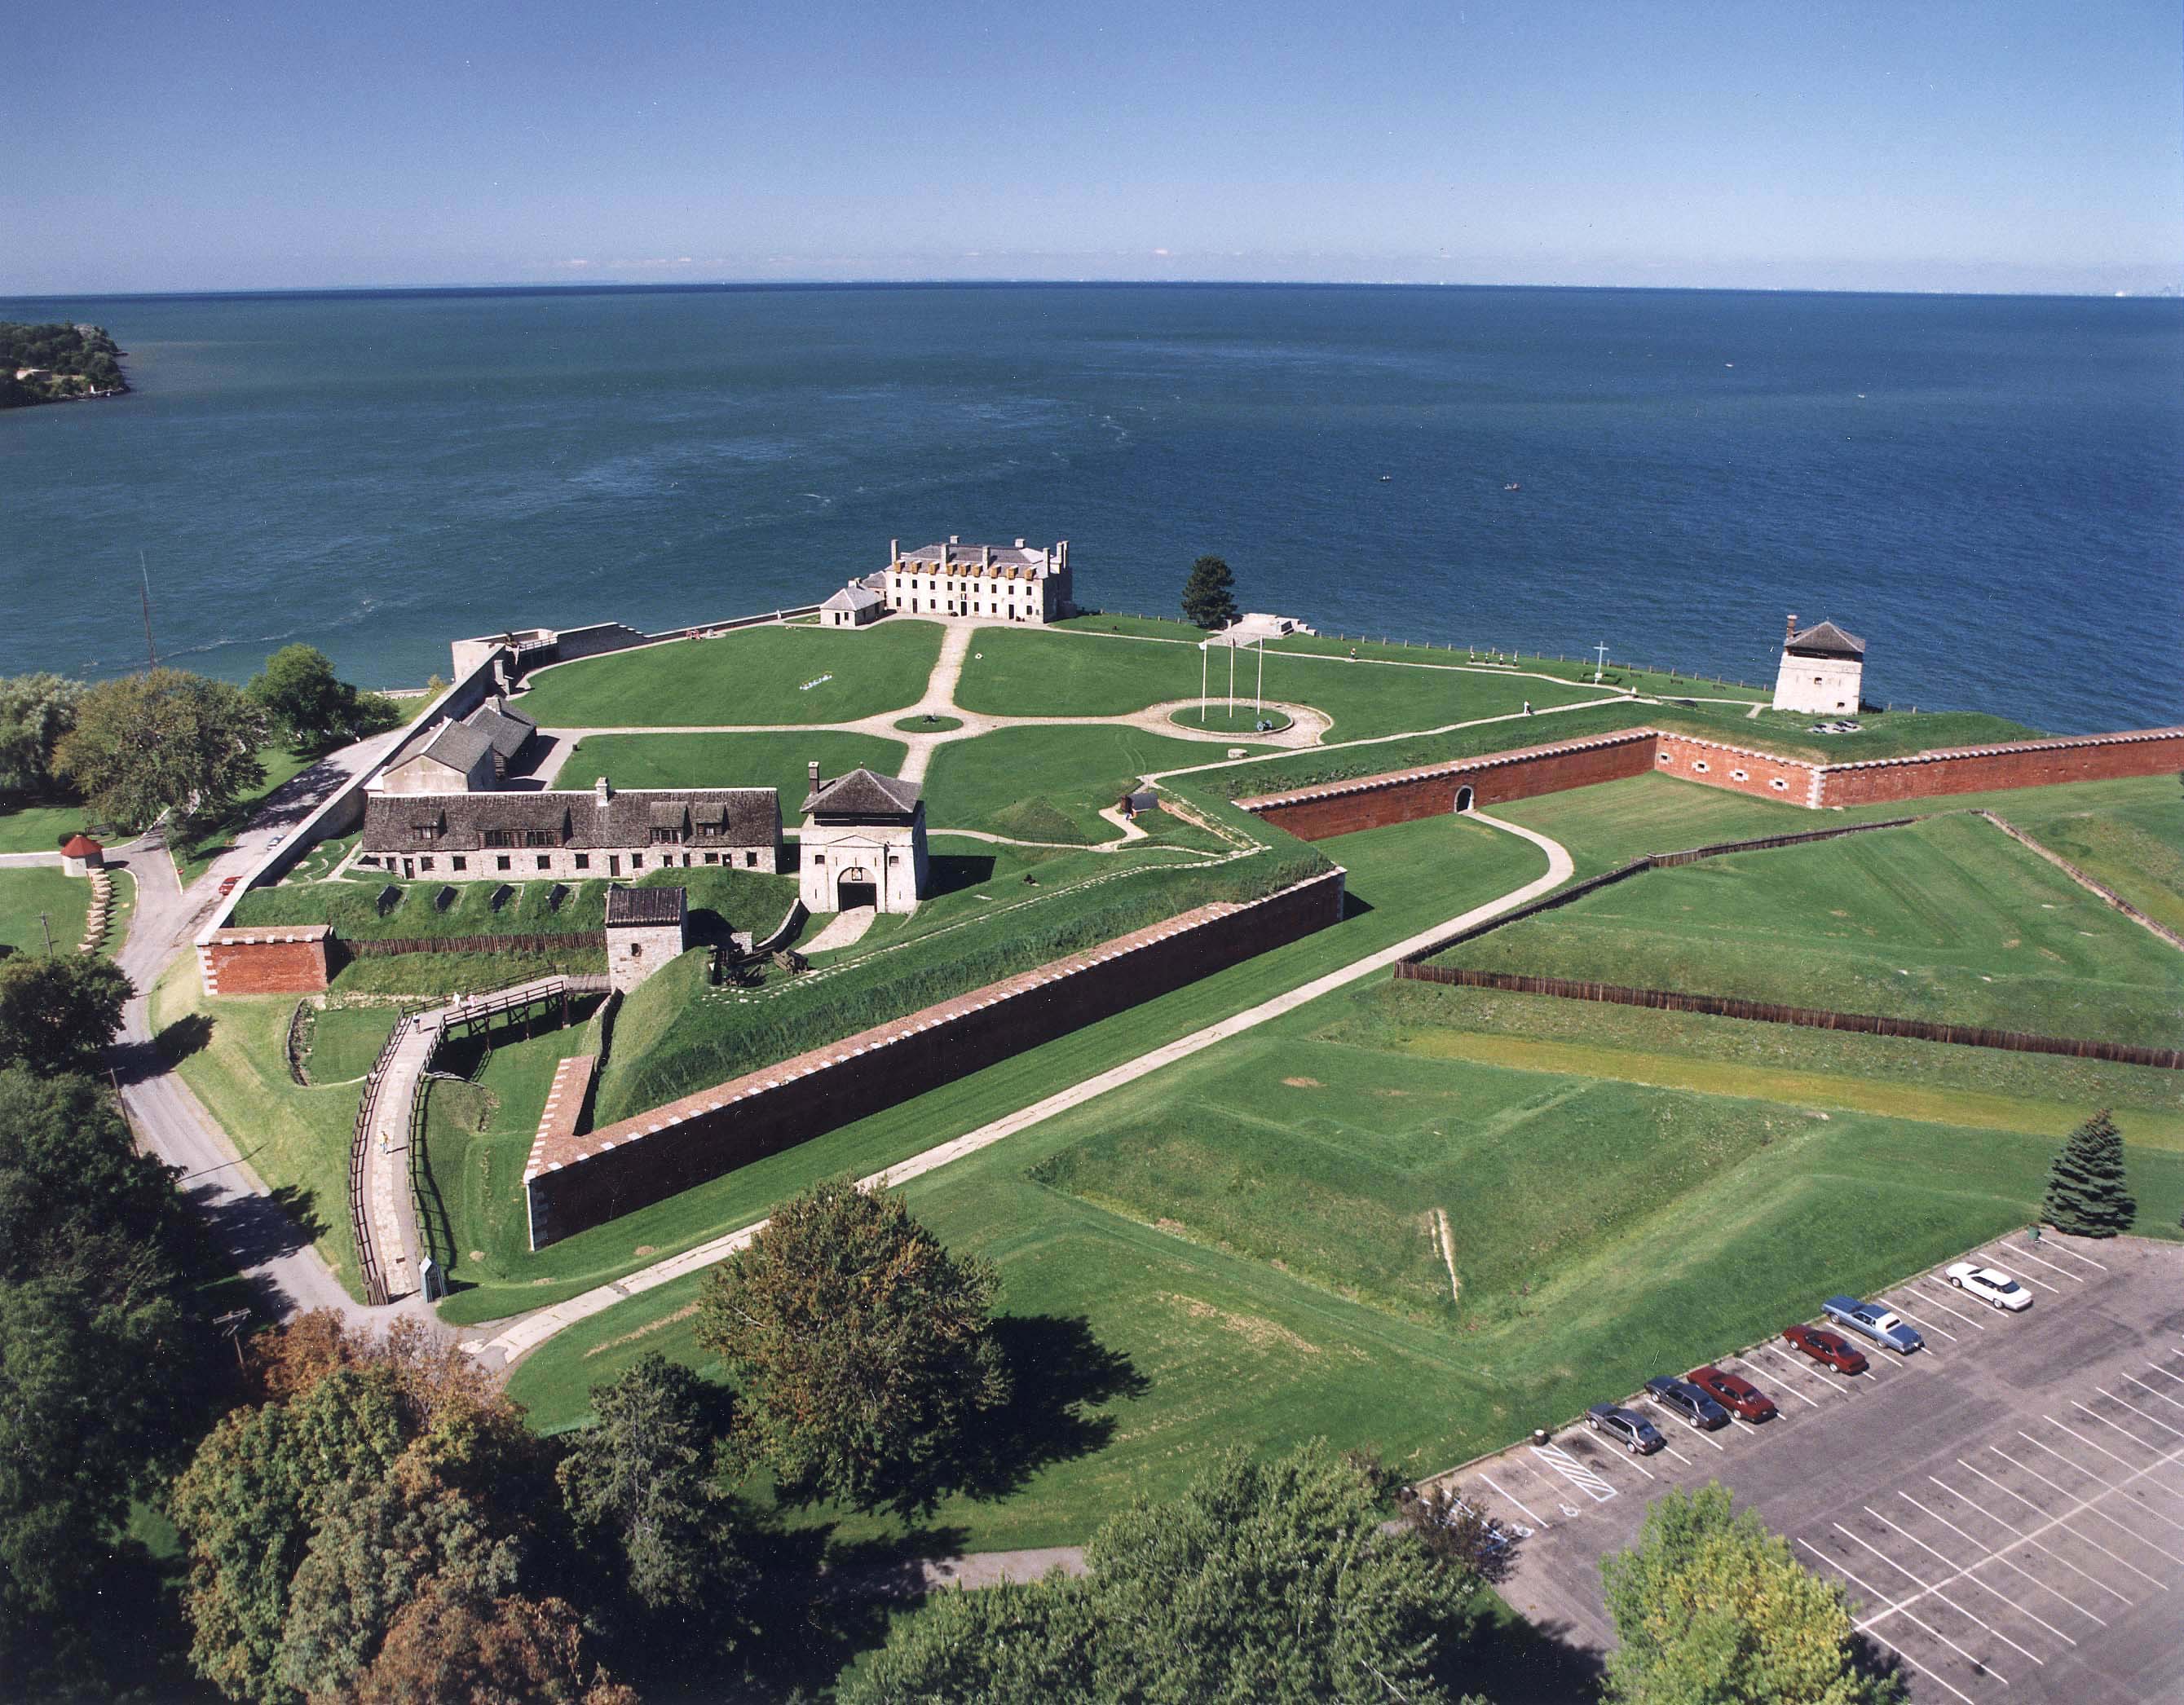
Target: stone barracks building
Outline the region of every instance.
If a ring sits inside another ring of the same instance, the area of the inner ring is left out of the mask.
[[[356,864],[404,879],[433,877],[452,880],[616,878],[672,868],[720,865],[774,874],[778,870],[782,826],[777,793],[772,788],[616,790],[602,776],[592,790],[533,791],[391,791],[368,795]]]
[[[884,575],[884,603],[888,610],[912,614],[978,616],[1041,625],[1075,614],[1067,540],[1049,547],[1028,547],[1022,537],[1010,546],[966,543],[952,535],[947,541],[904,552],[899,540],[890,541],[890,564]]]

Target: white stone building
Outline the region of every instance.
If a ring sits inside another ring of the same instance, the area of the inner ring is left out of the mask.
[[[616,790],[604,776],[590,790],[386,791],[368,795],[356,864],[403,879],[577,880],[640,876],[655,870],[716,864],[772,874],[777,870],[782,819],[774,788]]]
[[[1787,619],[1785,642],[1772,706],[1805,714],[1855,716],[1860,706],[1865,641],[1827,620],[1800,631],[1793,613]]]
[[[914,912],[928,888],[929,871],[925,811],[918,784],[880,775],[861,767],[831,780],[822,780],[816,761],[809,766],[811,791],[804,803],[799,858],[800,898],[809,912],[823,914],[869,905],[885,914]]]
[[[884,575],[886,608],[899,613],[933,615],[967,615],[1042,625],[1075,613],[1067,540],[1049,547],[1028,547],[1022,537],[1010,546],[966,543],[952,535],[946,541],[903,551],[899,540],[890,541],[890,563]]]
[[[823,626],[851,627],[865,625],[878,619],[884,611],[884,575],[877,575],[850,583],[819,606],[819,621]]]
[[[490,790],[504,779],[538,731],[536,722],[496,698],[480,705],[460,722],[442,721],[413,738],[391,758],[384,773],[372,786],[378,791],[396,793]]]

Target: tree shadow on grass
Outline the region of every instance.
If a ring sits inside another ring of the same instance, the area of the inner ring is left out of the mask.
[[[993,855],[933,854],[928,860],[928,897],[936,897],[979,886],[991,880],[997,862]]]
[[[148,1044],[142,1041],[117,1043],[109,1051],[109,1058],[123,1082],[136,1082],[147,1076],[157,1075],[208,1047],[214,1033],[214,1019],[205,1014],[192,1012],[164,1026]]]

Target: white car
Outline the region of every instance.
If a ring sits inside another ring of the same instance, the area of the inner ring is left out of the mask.
[[[2004,1311],[2019,1312],[2031,1307],[2033,1300],[2030,1291],[2010,1275],[1997,1269],[1982,1267],[1968,1261],[1948,1266],[1945,1274],[1953,1286]]]

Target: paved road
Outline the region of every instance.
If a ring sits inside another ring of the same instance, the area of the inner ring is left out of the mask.
[[[178,953],[192,952],[191,940],[217,901],[221,878],[246,872],[265,855],[274,836],[289,831],[363,766],[374,762],[402,735],[399,730],[337,752],[274,792],[228,852],[186,890],[159,836],[148,836],[110,862],[135,877],[137,897],[119,961],[139,991],[125,1008],[122,1033],[110,1055],[125,1108],[140,1145],[183,1171],[180,1188],[207,1219],[268,1313],[279,1316],[320,1307],[335,1309],[360,1329],[376,1331],[391,1315],[352,1299],[306,1236],[248,1164],[250,1134],[224,1131],[152,1043],[148,994]],[[346,1213],[346,1203],[317,1204],[319,1213]],[[413,1311],[432,1319],[420,1301]]]
[[[896,1186],[950,1164],[1162,1068],[1260,1025],[1383,969],[1451,932],[1468,928],[1552,891],[1572,875],[1573,862],[1560,844],[1529,829],[1474,812],[1474,819],[1529,841],[1544,850],[1550,863],[1546,874],[1479,907],[1237,1014],[1213,1024],[860,1180],[866,1189]],[[462,1347],[493,1369],[504,1369],[559,1332],[623,1301],[716,1263],[750,1242],[766,1224],[762,1219],[563,1302],[504,1322],[492,1336],[466,1340]]]

